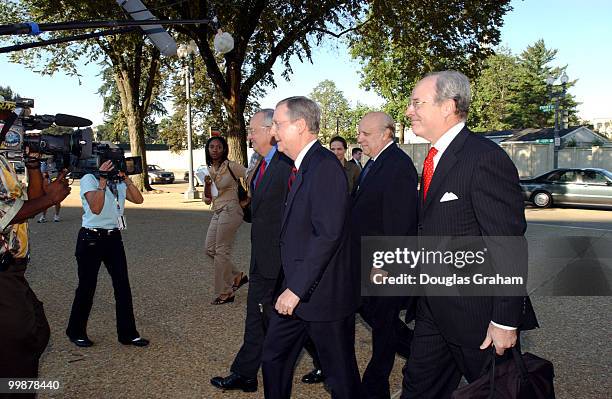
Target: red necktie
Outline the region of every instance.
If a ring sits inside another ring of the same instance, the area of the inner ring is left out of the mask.
[[[258,171],[258,175],[255,184],[255,189],[256,189],[262,180],[266,169],[266,161],[264,158],[261,163]]]
[[[289,192],[291,189],[292,185],[296,178],[297,172],[298,171],[296,167],[294,166],[289,177],[288,184]]]
[[[428,154],[424,162],[422,175],[423,179],[423,189],[422,187],[423,195],[423,202],[425,202],[428,189],[432,179],[434,171],[434,164],[433,160],[438,151],[433,145],[429,150]]]

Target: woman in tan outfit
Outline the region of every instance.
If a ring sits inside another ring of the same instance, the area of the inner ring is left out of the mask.
[[[206,254],[213,258],[215,274],[215,298],[210,304],[217,305],[234,302],[234,292],[248,281],[248,277],[242,272],[237,270],[231,259],[231,249],[236,233],[242,222],[243,212],[238,199],[236,179],[245,178],[246,170],[243,165],[227,160],[229,150],[226,140],[221,137],[211,137],[206,144],[205,151],[210,177],[206,176],[205,183],[204,202],[212,205],[213,216],[208,229],[206,239]],[[218,195],[213,198],[211,194],[211,185],[213,181],[218,191]]]

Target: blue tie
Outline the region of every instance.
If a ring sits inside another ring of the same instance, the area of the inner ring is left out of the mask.
[[[358,185],[358,189],[361,184],[362,184],[365,179],[365,178],[374,162],[371,158],[366,164],[361,173],[359,177]]]

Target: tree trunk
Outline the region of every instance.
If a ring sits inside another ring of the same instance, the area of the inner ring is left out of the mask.
[[[233,161],[241,164],[246,167],[248,163],[246,141],[246,126],[244,118],[244,107],[238,97],[238,94],[232,93],[232,97],[224,102],[228,115],[228,127],[227,138],[229,149],[229,158]]]
[[[405,136],[405,125],[404,123],[400,123],[399,125],[398,134],[398,143],[400,144],[404,144]]]
[[[138,93],[134,93],[131,88],[133,87],[130,83],[129,78],[129,74],[126,70],[119,73],[115,73],[115,78],[120,95],[122,110],[126,120],[130,142],[130,147],[132,156],[142,156],[143,173],[132,177],[134,183],[140,191],[150,191],[152,189],[148,181],[148,175],[146,167],[146,151],[144,137],[144,115],[142,115],[138,102]]]

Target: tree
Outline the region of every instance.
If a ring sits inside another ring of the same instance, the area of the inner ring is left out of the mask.
[[[52,74],[61,69],[70,75],[79,77],[78,68],[80,59],[89,62],[105,61],[111,66],[130,140],[131,153],[142,157],[146,166],[145,135],[145,119],[150,115],[152,100],[157,94],[162,82],[160,71],[162,61],[158,50],[147,43],[141,33],[137,30],[132,34],[100,37],[70,44],[65,43],[28,51],[11,54],[11,60],[25,65],[42,74]],[[105,2],[70,0],[22,0],[17,4],[4,4],[0,10],[5,12],[5,20],[28,20],[52,22],[125,19],[120,9],[114,2],[111,7]],[[148,183],[146,167],[143,174],[135,179],[135,184],[141,189],[151,189]],[[47,37],[65,37],[73,32],[53,32]],[[157,6],[166,6],[165,1],[148,1]],[[20,42],[21,38],[14,38],[13,42]]]
[[[324,80],[317,85],[309,95],[311,99],[317,102],[321,109],[321,119],[319,137],[324,144],[327,144],[333,136],[340,135],[348,139],[350,123],[350,111],[349,104],[342,91],[338,90],[335,83],[330,80]]]
[[[5,86],[0,86],[0,96],[1,96],[7,101],[12,101],[20,97],[19,94],[15,93],[9,86],[3,87]]]
[[[496,54],[492,55],[485,60],[481,74],[472,83],[472,100],[468,117],[468,125],[475,131],[504,130],[516,127],[511,123],[516,107],[512,104],[517,100],[519,89],[519,76],[521,72],[521,67],[517,58],[508,49],[502,49]]]
[[[550,127],[554,125],[554,111],[544,111],[539,107],[551,104],[550,92],[560,93],[561,89],[558,85],[551,87],[547,86],[546,80],[549,75],[556,79],[564,72],[567,66],[559,67],[553,67],[549,65],[555,58],[557,50],[547,49],[543,41],[539,40],[522,52],[520,56],[516,56],[506,49],[500,49],[498,53],[489,57],[485,60],[481,74],[473,81],[472,90],[472,103],[467,122],[477,131]],[[570,116],[570,122],[576,123],[576,103],[569,91],[560,103],[563,109],[568,111]],[[574,85],[575,81],[567,84],[568,89]]]
[[[196,58],[193,69],[194,73],[191,88],[192,127],[194,134],[192,138],[192,144],[193,148],[203,147],[208,137],[207,133],[212,129],[219,129],[224,135],[229,130],[227,114],[225,110],[223,98],[207,76],[206,66],[201,58]],[[187,149],[186,138],[186,106],[187,102],[185,96],[184,76],[181,70],[181,65],[177,62],[173,69],[175,73],[171,75],[169,91],[173,100],[173,106],[174,112],[172,116],[162,120],[160,124],[160,139],[169,146],[171,151],[178,152]],[[245,117],[252,114],[259,106],[258,102],[251,100],[263,93],[256,87],[247,101],[245,109]]]
[[[287,78],[292,71],[289,62],[292,55],[297,55],[300,60],[306,59],[311,61],[311,47],[321,42],[326,34],[335,29],[345,29],[345,24],[350,24],[366,4],[358,0],[293,0],[273,1],[255,0],[248,2],[230,2],[223,0],[198,2],[180,2],[175,6],[161,10],[163,17],[175,17],[187,19],[196,19],[217,17],[223,29],[233,34],[235,48],[221,58],[215,55],[213,48],[213,36],[217,30],[207,25],[192,25],[176,27],[178,31],[186,35],[197,43],[201,57],[205,64],[208,77],[221,97],[228,121],[227,136],[230,148],[230,158],[246,165],[246,134],[245,113],[248,98],[256,89],[275,85],[272,66],[279,60],[285,68],[281,75]]]
[[[404,113],[410,94],[416,82],[426,73],[439,70],[450,69],[460,70],[469,77],[476,76],[484,59],[493,52],[491,48],[499,42],[500,34],[499,29],[503,23],[503,16],[511,9],[509,0],[490,0],[462,1],[450,0],[433,2],[407,2],[400,0],[374,0],[370,2],[367,22],[350,39],[351,55],[363,64],[362,75],[362,86],[369,90],[374,90],[388,102],[385,108],[399,123],[407,123]]]
[[[512,114],[509,119],[511,125],[520,128],[534,127],[540,128],[552,126],[554,122],[554,112],[541,111],[540,106],[551,104],[546,79],[550,76],[557,80],[565,71],[568,65],[561,67],[553,67],[549,65],[556,58],[557,49],[547,49],[545,45],[544,40],[540,39],[525,49],[518,58],[521,67],[518,79],[518,96],[513,105]],[[564,108],[568,109],[571,116],[575,120],[576,108],[577,104],[571,94],[567,93],[565,98],[560,101]],[[567,83],[567,88],[571,88],[575,83],[575,81]],[[560,87],[552,87],[549,89],[558,91]]]

